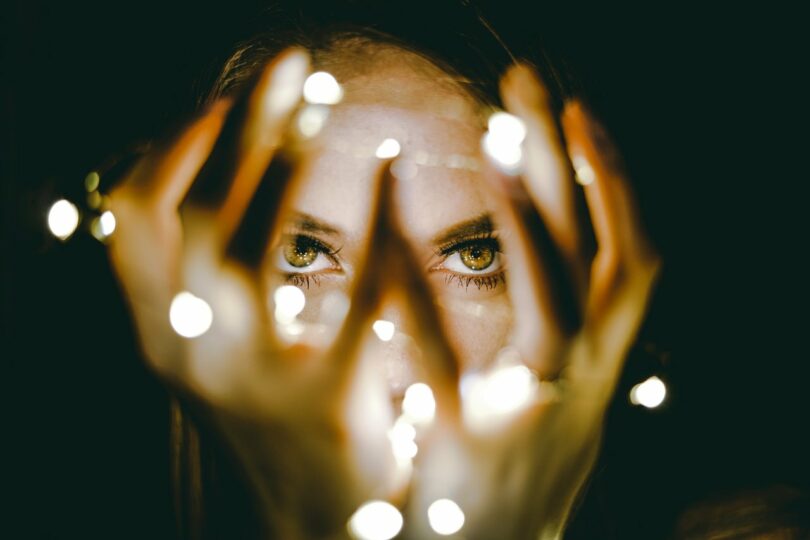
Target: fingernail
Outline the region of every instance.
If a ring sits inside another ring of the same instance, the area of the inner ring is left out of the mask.
[[[506,82],[508,90],[518,101],[521,106],[533,108],[544,105],[548,102],[549,94],[545,86],[541,81],[535,71],[530,67],[524,64],[515,64],[507,73]]]

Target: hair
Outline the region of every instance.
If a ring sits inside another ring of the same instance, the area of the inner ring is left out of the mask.
[[[489,24],[468,2],[462,0],[409,8],[406,13],[366,2],[332,2],[331,10],[319,4],[314,11],[300,8],[285,11],[278,6],[269,12],[273,22],[252,37],[240,43],[224,63],[224,67],[197,104],[204,107],[222,96],[242,92],[267,62],[289,46],[300,46],[309,51],[314,67],[338,73],[341,69],[356,69],[364,58],[384,50],[404,51],[417,56],[444,73],[481,105],[495,107],[499,105],[499,79],[508,66],[516,61],[515,56]],[[258,515],[263,509],[254,508],[246,473],[231,453],[213,434],[200,410],[191,410],[176,398],[171,403],[170,443],[173,497],[179,538],[254,538],[268,533],[260,530]],[[572,79],[559,74],[564,73],[544,56],[535,66],[549,85],[559,107]]]

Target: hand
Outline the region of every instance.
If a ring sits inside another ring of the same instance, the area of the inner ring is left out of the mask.
[[[575,499],[595,463],[601,439],[604,414],[613,393],[627,353],[642,320],[660,264],[645,235],[630,188],[617,155],[605,133],[578,102],[569,103],[561,117],[565,140],[560,137],[546,90],[530,69],[517,65],[503,78],[501,89],[506,108],[523,120],[528,130],[524,146],[524,172],[520,178],[502,177],[492,184],[500,205],[496,217],[508,262],[507,279],[516,319],[512,352],[544,380],[532,402],[485,429],[469,413],[474,397],[465,396],[461,414],[437,409],[436,425],[421,440],[409,517],[409,538],[428,538],[433,534],[426,518],[430,503],[444,497],[456,502],[466,515],[465,538],[558,539]],[[572,162],[583,185],[597,246],[596,257],[589,257],[583,246],[585,231],[575,212],[575,180]],[[573,313],[565,312],[566,302],[580,308]],[[433,340],[444,340],[442,333],[434,330]]]
[[[393,420],[385,415],[367,416],[366,410],[390,410],[387,383],[377,367],[359,363],[356,349],[377,305],[380,289],[368,285],[351,292],[350,308],[337,335],[327,347],[286,343],[277,332],[268,301],[272,291],[254,266],[233,255],[266,170],[282,142],[291,117],[299,102],[303,83],[308,73],[308,59],[302,51],[290,50],[276,58],[262,73],[251,90],[241,100],[221,99],[174,139],[150,152],[109,196],[118,225],[110,246],[110,257],[132,311],[146,359],[154,371],[227,438],[257,490],[269,530],[283,538],[318,537],[344,530],[346,517],[368,498],[393,498],[403,483],[386,434]],[[170,307],[177,293],[186,290],[208,302],[214,315],[210,330],[193,340],[180,337],[169,324]],[[271,233],[282,211],[289,176],[270,185],[272,192],[260,214],[269,217]],[[207,171],[211,164],[231,168],[215,178],[216,186],[226,183],[225,195],[205,203]],[[383,275],[366,255],[357,283],[375,283],[370,274]],[[252,231],[254,253],[268,253],[268,235]],[[372,234],[366,252],[374,253],[384,241],[379,234]],[[387,165],[381,161],[379,178],[387,176]],[[376,401],[385,401],[385,407],[375,407]]]

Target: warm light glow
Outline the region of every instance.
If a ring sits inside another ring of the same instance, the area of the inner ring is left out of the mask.
[[[302,312],[306,303],[305,295],[301,289],[292,285],[285,285],[276,289],[273,295],[275,306],[275,317],[278,323],[283,324],[289,324],[293,322],[298,314]]]
[[[389,431],[388,435],[391,442],[393,451],[396,458],[401,460],[406,459],[411,459],[417,455],[418,448],[415,442],[416,432],[414,426],[409,423],[404,419],[400,417]]]
[[[438,535],[450,535],[459,531],[463,526],[465,519],[464,513],[456,503],[449,499],[439,499],[432,503],[427,510],[428,520],[431,527]]]
[[[401,147],[398,141],[392,138],[387,138],[377,147],[375,154],[378,159],[388,159],[396,157],[401,152]]]
[[[489,117],[488,122],[488,131],[503,141],[516,145],[520,145],[526,137],[526,127],[522,120],[515,116],[505,112],[496,112]]]
[[[100,181],[100,177],[97,172],[93,171],[88,174],[85,179],[85,185],[86,191],[91,192],[95,191],[98,189]]]
[[[116,227],[116,221],[114,216],[112,212],[108,210],[101,214],[99,218],[100,229],[102,233],[106,236],[111,235],[114,231]]]
[[[435,416],[436,404],[434,396],[430,387],[423,383],[415,383],[408,387],[405,392],[402,404],[402,412],[408,420],[416,424],[423,424],[431,422]]]
[[[384,501],[370,501],[358,508],[348,521],[348,530],[353,537],[360,540],[389,540],[399,533],[403,525],[403,517],[396,507]]]
[[[656,408],[663,402],[666,396],[666,387],[662,380],[656,376],[652,376],[643,382],[636,385],[630,390],[630,399],[631,403],[649,408]]]
[[[61,199],[53,204],[49,211],[47,220],[49,229],[53,235],[62,240],[69,238],[75,231],[79,222],[79,213],[77,207],[73,204],[65,199]]]
[[[469,427],[480,430],[495,427],[500,421],[522,410],[537,399],[539,385],[536,377],[525,365],[512,365],[497,368],[487,373],[470,373],[463,376],[461,384],[464,417]]]
[[[322,105],[308,105],[302,109],[297,118],[297,125],[300,132],[304,137],[309,138],[315,137],[323,128],[329,116],[329,107]]]
[[[572,159],[572,164],[574,168],[577,182],[582,185],[590,185],[595,181],[596,177],[595,172],[588,162],[583,156],[575,155]]]
[[[213,312],[207,302],[200,298],[195,296],[189,292],[180,292],[172,301],[169,314],[170,323],[175,332],[184,337],[189,338],[193,338],[203,335],[210,327],[213,320]]]
[[[522,161],[523,152],[520,144],[516,144],[512,141],[506,140],[491,132],[487,132],[484,136],[482,143],[483,149],[490,158],[505,172],[511,174],[518,172]]]
[[[303,91],[304,99],[309,103],[331,105],[338,103],[342,99],[343,91],[335,78],[330,74],[323,71],[311,73],[304,83]]]
[[[372,328],[377,336],[381,341],[390,341],[393,337],[395,333],[395,326],[392,322],[384,320],[377,320],[373,323]]]

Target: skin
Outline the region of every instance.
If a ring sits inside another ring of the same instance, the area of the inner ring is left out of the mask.
[[[515,66],[503,77],[501,92],[506,108],[527,124],[524,172],[508,178],[483,162],[479,171],[420,166],[416,175],[395,179],[396,164],[364,154],[346,156],[345,147],[373,148],[392,135],[402,142],[404,160],[422,150],[476,156],[481,130],[474,102],[440,70],[406,52],[388,48],[361,61],[338,55],[331,69],[345,85],[346,100],[336,108],[323,135],[300,149],[291,174],[271,185],[275,227],[257,248],[267,255],[255,268],[230,251],[261,178],[288,131],[309,66],[304,52],[289,50],[267,66],[243,102],[245,114],[232,141],[219,138],[234,103],[223,99],[174,138],[153,150],[109,196],[118,224],[109,255],[129,302],[148,364],[223,436],[250,475],[268,530],[283,538],[343,537],[347,518],[364,502],[377,497],[391,501],[405,511],[405,538],[430,538],[427,508],[437,498],[450,497],[465,511],[465,538],[559,538],[575,498],[595,463],[606,409],[649,298],[660,263],[644,234],[620,161],[604,131],[576,101],[563,112],[561,138],[545,87],[527,67]],[[295,231],[296,213],[305,212],[339,231],[335,268],[309,289],[304,321],[313,326],[323,315],[326,290],[345,291],[350,307],[327,341],[283,340],[266,299],[286,278],[279,266],[286,236]],[[504,344],[541,377],[559,382],[542,386],[539,396],[486,432],[472,423],[458,390],[460,376],[470,368],[486,367]],[[444,283],[450,259],[431,260],[433,238],[443,230],[484,214],[491,214],[504,252],[507,284],[481,291]],[[411,379],[429,383],[438,404],[432,426],[421,433],[413,471],[403,474],[391,451],[388,433],[397,414],[397,395]],[[206,298],[216,316],[208,333],[190,340],[178,337],[165,321],[173,296],[184,289]],[[199,203],[190,191],[215,144],[233,145],[224,197],[214,205]],[[597,246],[596,256],[586,255],[579,239],[586,235],[574,211],[575,182],[570,163],[588,164],[593,181],[584,189]],[[568,324],[556,300],[561,287],[548,268],[558,255],[580,317],[576,327]],[[368,329],[380,316],[394,321],[402,337],[383,346]],[[541,222],[553,250],[537,239]]]

